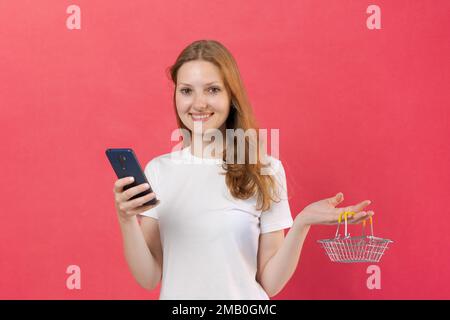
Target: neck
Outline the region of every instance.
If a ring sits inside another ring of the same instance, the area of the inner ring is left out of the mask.
[[[197,134],[193,133],[190,143],[190,150],[193,155],[200,158],[222,158],[226,140],[225,133],[225,125],[220,128],[221,135],[215,135],[199,133]],[[222,139],[222,144],[218,141],[215,139]]]

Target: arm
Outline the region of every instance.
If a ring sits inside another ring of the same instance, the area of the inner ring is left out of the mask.
[[[308,233],[310,226],[303,223],[299,216],[295,221],[284,240],[284,230],[263,234],[260,237],[258,253],[258,265],[257,280],[265,290],[270,297],[279,293],[292,276],[297,266],[304,241]]]
[[[363,211],[372,201],[366,200],[354,205],[349,206],[342,208],[335,207],[343,201],[343,194],[339,192],[336,196],[318,201],[311,204],[304,208],[300,214],[296,216],[292,227],[284,240],[283,230],[260,235],[260,245],[258,253],[258,265],[257,280],[267,292],[269,296],[273,296],[280,292],[294,272],[297,266],[304,241],[311,225],[318,225],[322,224],[331,225],[336,224],[341,213],[347,211],[355,212],[356,214],[350,217],[350,223],[358,224],[374,215],[374,211]]]
[[[119,220],[123,239],[124,254],[128,265],[133,276],[140,286],[148,290],[154,289],[158,284],[161,278],[162,266],[162,253],[159,235],[158,221],[147,217],[142,218],[141,226],[135,216],[131,219],[127,220]]]

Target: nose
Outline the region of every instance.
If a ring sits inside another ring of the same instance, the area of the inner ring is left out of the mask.
[[[200,112],[201,111],[206,110],[208,105],[204,96],[205,95],[199,94],[195,96],[193,103],[193,109]]]

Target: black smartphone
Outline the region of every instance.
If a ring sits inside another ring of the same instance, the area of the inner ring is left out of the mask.
[[[132,187],[139,185],[143,183],[149,183],[133,150],[128,148],[121,149],[119,148],[108,148],[105,152],[116,174],[119,179],[130,176],[134,177],[134,182],[124,186],[123,190],[126,190]],[[150,188],[130,198],[130,200],[140,197],[153,192],[150,184]],[[155,197],[142,205],[155,205],[158,201]]]

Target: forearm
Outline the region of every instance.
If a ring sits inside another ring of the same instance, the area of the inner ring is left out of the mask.
[[[268,261],[262,273],[261,280],[261,284],[268,294],[269,296],[273,296],[280,292],[292,276],[297,267],[304,241],[309,231],[310,226],[304,224],[301,219],[296,219],[292,227],[287,234],[282,245],[275,255]]]
[[[123,246],[125,258],[132,274],[140,286],[149,290],[153,289],[159,281],[161,273],[161,271],[156,260],[152,255],[148,247],[139,225],[139,223],[135,216],[132,220],[126,221],[119,221],[123,239]]]

